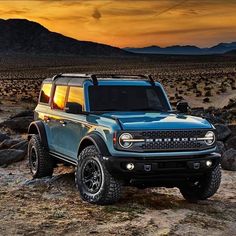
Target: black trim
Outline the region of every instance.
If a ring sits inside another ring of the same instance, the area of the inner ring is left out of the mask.
[[[104,156],[111,156],[110,152],[109,151],[105,142],[104,141],[98,134],[94,133],[90,133],[89,135],[84,137],[81,141],[79,145],[79,147],[78,156],[81,151],[82,151],[83,143],[87,140],[91,141],[96,147],[100,154]]]
[[[137,157],[122,157],[104,156],[103,159],[107,169],[111,175],[128,183],[137,181],[150,182],[157,181],[155,186],[159,186],[158,181],[161,177],[168,179],[173,182],[175,181],[175,178],[180,178],[185,179],[191,177],[202,175],[210,171],[216,167],[220,162],[222,156],[218,153],[212,153],[207,155],[192,156],[158,157],[147,158]],[[134,164],[134,170],[127,170],[126,166],[129,162]],[[212,167],[207,167],[205,163],[208,159],[212,161]],[[200,163],[198,169],[195,165],[195,163]]]
[[[61,160],[69,163],[76,166],[78,162],[76,161],[78,160],[73,160],[72,158],[57,152],[51,151],[49,153],[51,156]]]
[[[30,126],[29,124],[28,133],[28,140],[30,139],[32,134],[38,134],[40,138],[40,140],[44,147],[48,149],[48,144],[47,137],[44,125],[45,124],[41,121],[33,121],[35,122],[31,122]],[[37,133],[33,132],[33,131],[36,127]]]

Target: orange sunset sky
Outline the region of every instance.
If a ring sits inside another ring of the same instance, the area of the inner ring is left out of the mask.
[[[98,42],[120,47],[139,47],[151,45],[165,46],[178,44],[183,45],[187,44],[201,46],[199,47],[211,46],[220,42],[229,42],[236,41],[236,0],[169,0],[148,0],[144,1],[108,0],[79,0],[75,1],[65,0],[41,0],[37,1],[31,0],[26,1],[22,0],[18,0],[8,1],[0,1],[0,14],[2,19],[15,18],[24,18],[38,22],[46,27],[50,30],[81,40],[85,40]]]

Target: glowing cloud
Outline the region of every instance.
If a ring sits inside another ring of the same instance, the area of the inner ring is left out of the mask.
[[[236,41],[236,16],[235,12],[236,6],[236,1],[230,0],[225,1],[221,0],[207,0],[203,1],[189,0],[181,0],[143,1],[127,0],[129,1],[115,0],[91,0],[89,1],[51,0],[23,1],[0,1],[0,10],[1,18],[26,18],[40,23],[49,29],[80,40],[95,41],[120,47],[133,46],[138,47],[150,45],[158,45],[163,46],[181,44],[193,44],[204,47],[221,42]]]

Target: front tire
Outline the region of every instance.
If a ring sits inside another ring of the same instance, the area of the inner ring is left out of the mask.
[[[75,182],[78,189],[83,200],[95,204],[104,205],[111,204],[116,202],[120,199],[121,193],[121,183],[117,180],[113,178],[107,170],[103,162],[102,157],[94,145],[92,145],[87,147],[80,153],[79,158],[78,164],[75,170]]]
[[[220,185],[221,181],[221,172],[220,165],[217,165],[214,170],[207,174],[201,179],[197,182],[186,185],[179,188],[181,193],[186,200],[190,202],[195,202],[199,200],[205,200],[209,198],[214,195],[217,191]]]
[[[32,136],[29,142],[28,149],[28,155],[30,171],[31,171],[33,178],[40,178],[48,176],[52,176],[53,172],[54,163],[52,157],[51,159],[48,153],[48,152],[42,144],[40,139],[39,136],[40,135],[32,135]]]

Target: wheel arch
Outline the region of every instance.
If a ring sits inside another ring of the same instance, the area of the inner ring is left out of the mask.
[[[78,157],[79,155],[82,150],[88,146],[93,145],[95,146],[101,155],[106,156],[110,156],[110,153],[104,140],[97,134],[93,133],[84,137],[81,141],[79,145],[78,153]]]
[[[35,122],[31,122],[30,126],[29,124],[28,133],[28,140],[30,140],[31,136],[34,134],[38,134],[41,142],[42,143],[44,147],[48,148],[48,144],[46,132],[44,125],[45,124],[41,121],[33,121]]]

